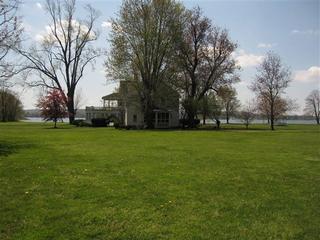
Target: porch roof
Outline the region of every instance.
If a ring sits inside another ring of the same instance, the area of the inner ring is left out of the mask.
[[[171,112],[174,110],[162,108],[155,108],[154,107],[153,112]]]
[[[104,100],[119,100],[120,98],[120,94],[118,93],[112,93],[108,95],[107,95],[101,98]]]

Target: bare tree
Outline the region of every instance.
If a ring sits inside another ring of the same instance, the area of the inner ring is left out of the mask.
[[[240,105],[240,103],[236,96],[237,94],[236,90],[233,88],[229,86],[223,86],[219,88],[217,92],[218,95],[221,99],[223,107],[224,112],[225,110],[226,119],[226,123],[229,124],[229,120],[231,116],[235,114]]]
[[[274,119],[275,121],[279,120],[285,116],[288,112],[293,111],[298,109],[299,107],[295,100],[288,98],[279,97],[275,99],[274,106]],[[270,122],[271,117],[270,114],[270,109],[267,98],[266,100],[264,96],[258,96],[256,101],[257,105],[257,112],[259,113],[268,120],[268,125]]]
[[[256,92],[258,96],[261,96],[269,110],[270,116],[270,125],[272,130],[274,130],[275,117],[277,110],[277,105],[276,103],[281,96],[281,95],[288,86],[288,85],[291,80],[291,73],[289,69],[283,65],[279,56],[275,53],[269,52],[264,60],[261,64],[257,69],[258,73],[257,74],[254,82],[252,83],[251,88],[254,92]]]
[[[47,34],[43,36],[42,41],[36,47],[32,47],[29,51],[18,50],[20,54],[26,58],[28,63],[25,68],[33,72],[38,73],[39,79],[28,83],[32,86],[44,86],[48,88],[61,90],[66,95],[67,99],[67,105],[69,120],[70,124],[74,121],[75,115],[75,105],[74,98],[77,85],[82,78],[85,70],[88,64],[93,63],[95,59],[100,55],[99,49],[95,48],[92,44],[98,37],[98,31],[94,30],[95,23],[99,15],[96,10],[89,5],[84,6],[88,16],[82,20],[76,19],[76,0],[46,0],[46,10],[51,20],[51,24],[49,25]]]
[[[209,19],[203,16],[200,8],[196,8],[189,12],[189,16],[185,24],[183,33],[182,40],[177,42],[177,62],[181,73],[178,83],[178,87],[183,91],[183,100],[182,104],[184,108],[191,127],[197,112],[199,102],[206,94],[209,90],[217,90],[220,86],[233,83],[238,79],[234,74],[237,67],[232,55],[236,48],[236,44],[231,41],[226,30],[222,30],[217,26],[213,25]]]
[[[320,124],[320,91],[318,90],[313,90],[308,96],[305,101],[306,101],[305,109],[304,110],[306,114],[310,114],[314,116],[317,123],[318,124]]]
[[[3,83],[0,85],[9,84],[8,80],[15,74],[17,70],[12,62],[8,61],[8,56],[13,48],[16,48],[20,43],[20,36],[23,29],[20,19],[17,14],[19,9],[20,1],[18,0],[1,0],[0,3],[0,81]]]
[[[246,127],[247,130],[249,126],[249,125],[255,118],[256,106],[254,102],[254,101],[250,100],[252,101],[247,101],[247,103],[243,106],[241,111],[239,113],[239,117],[245,125]]]

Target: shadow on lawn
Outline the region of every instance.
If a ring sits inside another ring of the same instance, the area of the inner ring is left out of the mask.
[[[1,156],[5,156],[5,157],[9,155],[17,152],[21,149],[24,149],[34,147],[34,144],[27,144],[11,143],[0,141],[0,158]]]
[[[228,125],[230,126],[223,126],[220,128],[218,128],[214,126],[208,126],[196,128],[183,128],[155,129],[148,129],[138,130],[139,131],[152,131],[159,132],[178,131],[187,131],[185,132],[192,131],[214,131],[218,132],[229,131],[249,131],[247,132],[254,131],[271,131],[269,127],[256,127],[254,126],[250,127],[247,129],[244,127],[237,125],[239,126],[232,126]],[[138,129],[129,129],[132,130],[136,130]]]

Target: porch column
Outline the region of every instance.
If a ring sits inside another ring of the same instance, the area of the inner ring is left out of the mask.
[[[155,112],[155,126],[153,127],[157,128],[158,126],[157,127],[158,123],[158,112]]]

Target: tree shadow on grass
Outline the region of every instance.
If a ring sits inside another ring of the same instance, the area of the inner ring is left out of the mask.
[[[230,127],[230,126],[227,127],[223,126],[220,128],[218,128],[214,126],[204,126],[206,127],[190,128],[178,128],[158,129],[130,129],[129,131],[141,131],[160,132],[179,132],[183,131],[188,132],[198,132],[200,131],[205,132],[209,132],[213,131],[217,132],[232,131],[248,131],[246,132],[255,131],[271,131],[270,128],[266,127],[264,128],[252,126],[247,129],[243,126],[234,126]],[[122,130],[128,131],[129,130],[125,129],[119,129]]]
[[[5,156],[5,157],[10,155],[11,154],[18,152],[19,150],[29,148],[34,147],[34,144],[16,143],[12,143],[1,141],[0,142],[0,157]]]

